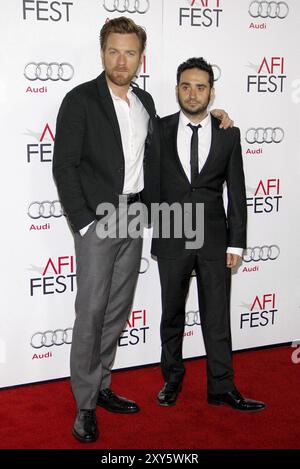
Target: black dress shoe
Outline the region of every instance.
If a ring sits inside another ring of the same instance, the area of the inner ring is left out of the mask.
[[[208,403],[214,405],[225,405],[230,406],[235,409],[240,411],[247,412],[255,412],[260,411],[266,408],[266,404],[260,401],[253,400],[244,398],[239,392],[236,388],[235,390],[226,393],[220,394],[208,394]]]
[[[108,387],[107,389],[101,390],[98,395],[97,404],[102,407],[111,412],[118,413],[135,413],[139,411],[139,407],[136,403],[125,398],[117,395],[112,391]]]
[[[96,415],[96,411],[93,409],[80,409],[77,414],[75,422],[73,428],[72,433],[75,438],[80,441],[86,443],[92,442],[96,441],[99,436],[99,433],[97,425]]]
[[[179,393],[181,389],[181,384],[171,384],[166,382],[163,387],[160,391],[157,397],[157,399],[158,403],[162,406],[171,406],[176,404],[176,401]]]

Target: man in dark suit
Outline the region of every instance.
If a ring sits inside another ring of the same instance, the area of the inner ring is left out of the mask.
[[[110,389],[111,371],[119,337],[123,329],[131,307],[140,265],[142,242],[142,237],[112,237],[100,238],[97,234],[97,208],[101,202],[109,203],[118,208],[120,194],[126,207],[141,200],[147,205],[159,199],[159,150],[158,125],[154,103],[150,94],[133,85],[132,81],[140,65],[146,42],[146,31],[128,18],[122,17],[107,22],[101,30],[100,39],[103,65],[105,70],[98,78],[78,86],[69,92],[64,99],[58,113],[53,165],[53,171],[61,201],[74,234],[77,265],[77,295],[75,304],[76,314],[70,360],[72,389],[76,400],[78,410],[72,433],[79,440],[85,442],[95,441],[99,434],[95,409],[97,404],[112,412],[127,413],[138,412],[139,408],[136,403],[117,395]]]
[[[180,392],[185,370],[182,358],[182,346],[185,321],[185,307],[192,271],[196,272],[199,305],[203,335],[207,356],[207,375],[208,403],[216,405],[227,405],[242,411],[258,411],[265,407],[264,403],[244,398],[234,386],[231,356],[230,307],[229,301],[230,293],[231,268],[235,266],[246,245],[246,199],[239,129],[234,127],[225,131],[220,130],[218,121],[206,111],[214,91],[213,86],[214,79],[212,67],[202,58],[192,58],[180,65],[177,74],[177,96],[181,111],[161,119],[161,201],[170,204],[179,203],[183,215],[186,210],[191,210],[192,226],[187,231],[204,229],[204,243],[198,248],[188,248],[187,237],[176,237],[172,230],[169,238],[165,238],[158,229],[158,237],[153,239],[152,253],[157,256],[162,292],[162,309],[161,332],[162,350],[161,365],[165,383],[158,395],[159,404],[165,406],[174,405]],[[196,204],[204,204],[204,217],[199,225],[196,218]],[[227,185],[228,205],[226,217],[223,202],[223,183]]]

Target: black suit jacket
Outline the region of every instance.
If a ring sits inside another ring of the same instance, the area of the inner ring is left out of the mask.
[[[244,177],[240,139],[240,132],[238,128],[233,128],[225,130],[219,128],[219,121],[212,116],[212,140],[208,157],[193,188],[190,183],[181,164],[177,150],[177,136],[179,120],[179,112],[161,119],[160,123],[161,145],[161,201],[171,204],[175,202],[182,204],[188,201],[194,209],[197,202],[204,202],[204,244],[200,250],[202,255],[208,259],[218,259],[224,256],[227,246],[246,248],[246,223],[247,219],[246,200]],[[159,230],[160,237],[152,239],[152,255],[168,258],[175,258],[185,250],[186,238],[175,238],[172,234],[172,229],[170,239],[163,239]],[[226,181],[227,186],[228,200],[227,218],[225,213],[223,199],[223,185]]]
[[[112,99],[107,84],[104,72],[94,80],[82,84],[73,89],[65,97],[58,112],[53,161],[53,172],[62,204],[73,230],[77,231],[88,224],[96,218],[96,210],[99,203],[108,202],[117,206],[119,194],[123,193],[124,177],[124,157],[119,126]],[[137,96],[144,106],[150,117],[145,147],[144,164],[144,189],[142,193],[142,199],[147,205],[159,200],[159,138],[158,121],[153,100],[150,94],[133,85],[133,91]]]

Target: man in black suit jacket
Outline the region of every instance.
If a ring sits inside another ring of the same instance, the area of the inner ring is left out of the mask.
[[[64,99],[58,113],[53,165],[53,171],[61,201],[74,234],[77,266],[77,293],[75,305],[76,313],[71,352],[71,382],[78,410],[72,433],[79,440],[85,442],[95,441],[99,434],[95,410],[97,404],[112,412],[133,413],[140,409],[136,403],[117,395],[110,389],[111,371],[119,337],[123,329],[131,307],[140,265],[142,242],[142,237],[99,237],[97,222],[99,203],[109,203],[118,208],[120,194],[126,209],[132,203],[142,200],[146,205],[159,200],[159,152],[158,123],[154,103],[150,94],[133,85],[132,81],[140,65],[146,42],[146,31],[128,18],[120,17],[105,23],[100,34],[102,60],[105,71],[96,79],[78,86],[69,92]]]
[[[161,332],[162,349],[161,364],[165,383],[158,395],[158,403],[164,406],[175,405],[181,387],[185,371],[182,358],[182,346],[185,321],[185,304],[192,272],[196,272],[200,313],[203,336],[207,355],[207,373],[208,403],[216,405],[224,404],[243,411],[260,411],[266,406],[262,402],[245,399],[234,386],[231,356],[230,310],[229,303],[231,272],[246,245],[246,199],[239,129],[235,127],[222,132],[215,118],[206,111],[214,91],[213,86],[214,77],[212,68],[203,58],[192,58],[180,65],[177,74],[177,96],[181,111],[161,119],[161,201],[170,204],[178,203],[182,213],[191,211],[191,226],[187,231],[204,229],[204,242],[201,248],[187,247],[187,237],[178,238],[171,229],[169,238],[164,238],[159,228],[158,237],[153,239],[152,253],[157,256],[162,292],[162,309]],[[223,183],[227,185],[228,202],[227,217],[225,213],[223,201]],[[196,204],[204,204],[204,216],[200,223],[196,216]]]

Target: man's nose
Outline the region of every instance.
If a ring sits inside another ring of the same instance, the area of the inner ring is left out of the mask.
[[[118,59],[118,64],[120,65],[125,64],[126,60],[125,55],[123,54],[119,54]]]
[[[193,100],[196,96],[196,90],[192,88],[190,90],[190,98],[193,98]]]

